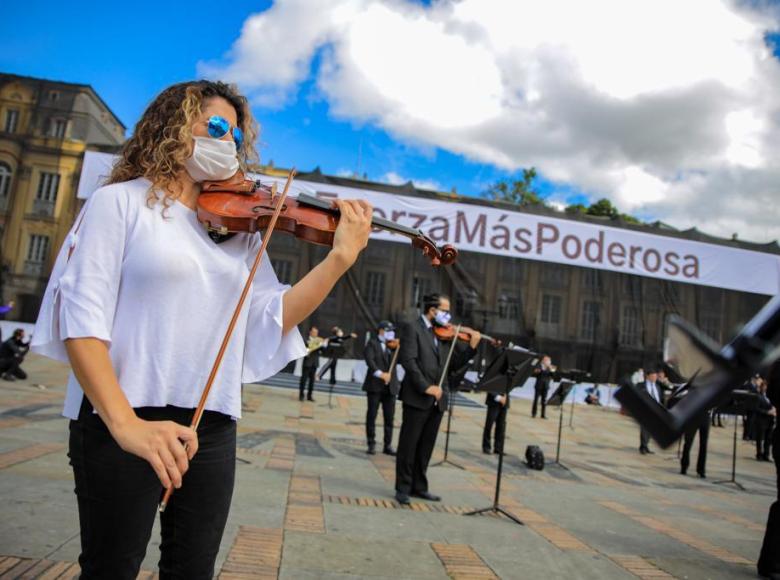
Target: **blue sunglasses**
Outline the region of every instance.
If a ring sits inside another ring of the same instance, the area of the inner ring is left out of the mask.
[[[219,139],[225,136],[231,128],[231,124],[225,118],[215,115],[209,118],[207,122],[208,133],[211,137]],[[232,127],[232,136],[237,150],[240,150],[243,142],[243,134],[240,128],[236,127]]]

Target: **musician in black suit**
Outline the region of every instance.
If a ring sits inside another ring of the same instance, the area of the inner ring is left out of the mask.
[[[776,469],[778,496],[776,501],[770,507],[766,530],[757,567],[759,575],[770,578],[780,578],[780,536],[780,430],[775,429],[773,437],[773,446],[772,453]],[[775,410],[780,409],[780,361],[774,363],[767,373],[767,390],[766,394]]]
[[[690,461],[690,453],[696,433],[698,432],[699,436],[699,449],[697,459],[697,473],[701,479],[706,477],[706,466],[708,439],[710,427],[710,413],[705,413],[700,418],[698,424],[695,424],[685,432],[681,460],[681,474],[686,475]]]
[[[760,461],[770,461],[770,450],[772,446],[772,438],[776,412],[775,408],[767,395],[767,383],[762,379],[758,384],[758,390],[757,394],[758,402],[753,420],[756,443],[756,459]]]
[[[503,443],[506,423],[506,417],[509,406],[509,396],[504,394],[487,393],[485,404],[487,405],[487,413],[483,433],[482,448],[484,453],[491,454],[490,438],[494,423],[495,427],[493,452],[497,454],[501,453],[501,447]]]
[[[663,405],[661,391],[657,384],[658,374],[657,369],[648,369],[645,373],[645,381],[640,383],[636,383],[636,388],[644,392],[659,405]],[[640,425],[640,443],[639,450],[641,454],[651,454],[655,453],[649,448],[650,433]]]
[[[443,414],[450,403],[448,381],[441,379],[451,343],[438,341],[434,333],[434,326],[446,326],[450,319],[450,300],[445,296],[432,294],[424,296],[422,316],[404,327],[400,340],[399,363],[404,367],[405,375],[402,382],[400,396],[403,403],[403,416],[396,463],[396,499],[402,504],[410,504],[410,495],[433,501],[440,501],[440,497],[429,492],[426,473]],[[476,352],[476,347],[481,338],[480,333],[474,332],[467,348],[456,343],[449,369],[460,369]]]
[[[375,425],[379,407],[382,407],[384,426],[383,453],[395,457],[396,453],[392,447],[393,424],[396,399],[400,387],[395,366],[391,369],[394,351],[387,344],[396,342],[395,337],[395,329],[391,321],[383,321],[378,324],[377,335],[366,344],[364,351],[364,357],[368,368],[362,389],[367,393],[368,403],[366,417],[366,432],[368,448],[367,453],[375,455]]]
[[[318,328],[312,325],[307,342],[308,354],[303,358],[301,378],[299,384],[299,400],[304,401],[304,392],[308,382],[308,389],[307,400],[314,401],[312,394],[314,386],[316,370],[319,365],[319,352],[322,346],[327,343],[318,335]]]
[[[337,327],[332,327],[331,334],[327,339],[327,348],[326,355],[331,356],[326,363],[319,371],[317,376],[318,380],[322,380],[326,373],[330,371],[329,383],[331,387],[336,384],[336,370],[338,360],[344,355],[346,348],[345,343],[357,337],[356,333],[345,334],[341,328]]]
[[[556,369],[551,363],[551,359],[548,355],[544,355],[539,363],[533,368],[533,374],[536,378],[534,389],[535,392],[532,407],[532,417],[535,418],[537,413],[537,402],[541,399],[541,417],[546,420],[546,406],[549,387]]]

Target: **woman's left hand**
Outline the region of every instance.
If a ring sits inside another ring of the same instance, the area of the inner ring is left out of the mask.
[[[335,232],[332,253],[339,257],[345,268],[351,267],[357,259],[360,252],[366,247],[371,230],[371,225],[373,206],[364,200],[334,200],[340,212],[340,220]]]

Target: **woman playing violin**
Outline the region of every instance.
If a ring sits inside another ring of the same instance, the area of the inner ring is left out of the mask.
[[[173,85],[158,95],[141,117],[106,185],[95,192],[85,206],[56,261],[34,333],[33,350],[72,364],[63,414],[70,418],[69,458],[73,468],[83,548],[79,559],[83,578],[135,578],[145,554],[163,487],[180,487],[161,516],[160,575],[164,578],[211,578],[230,505],[234,481],[236,420],[241,414],[241,383],[263,380],[307,352],[296,326],[318,307],[365,246],[369,237],[372,208],[365,201],[336,201],[341,214],[332,249],[324,260],[292,287],[279,283],[266,257],[262,261],[225,352],[198,433],[188,427],[215,354],[261,242],[259,234],[240,233],[217,245],[198,222],[196,211],[201,181],[227,179],[254,158],[257,129],[246,99],[223,82],[197,81]]]

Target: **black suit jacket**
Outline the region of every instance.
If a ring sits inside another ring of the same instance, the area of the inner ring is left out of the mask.
[[[400,338],[399,364],[404,367],[405,375],[401,385],[400,397],[404,404],[424,410],[428,409],[435,403],[435,397],[424,392],[429,386],[438,384],[442,374],[451,343],[441,341],[437,350],[432,333],[426,326],[422,318],[418,317],[415,321],[404,326]],[[455,348],[449,368],[455,370],[465,365],[476,351],[459,343]],[[437,407],[442,411],[447,409],[450,394],[447,379],[442,386],[444,393]]]
[[[383,353],[381,341],[374,336],[366,345],[364,349],[364,358],[368,368],[367,373],[362,388],[363,391],[374,393],[382,393],[387,387],[393,395],[397,395],[400,389],[400,384],[397,377],[397,371],[394,367],[390,382],[387,386],[382,379],[374,376],[374,372],[378,370],[384,372],[389,370],[394,351],[386,348]]]

